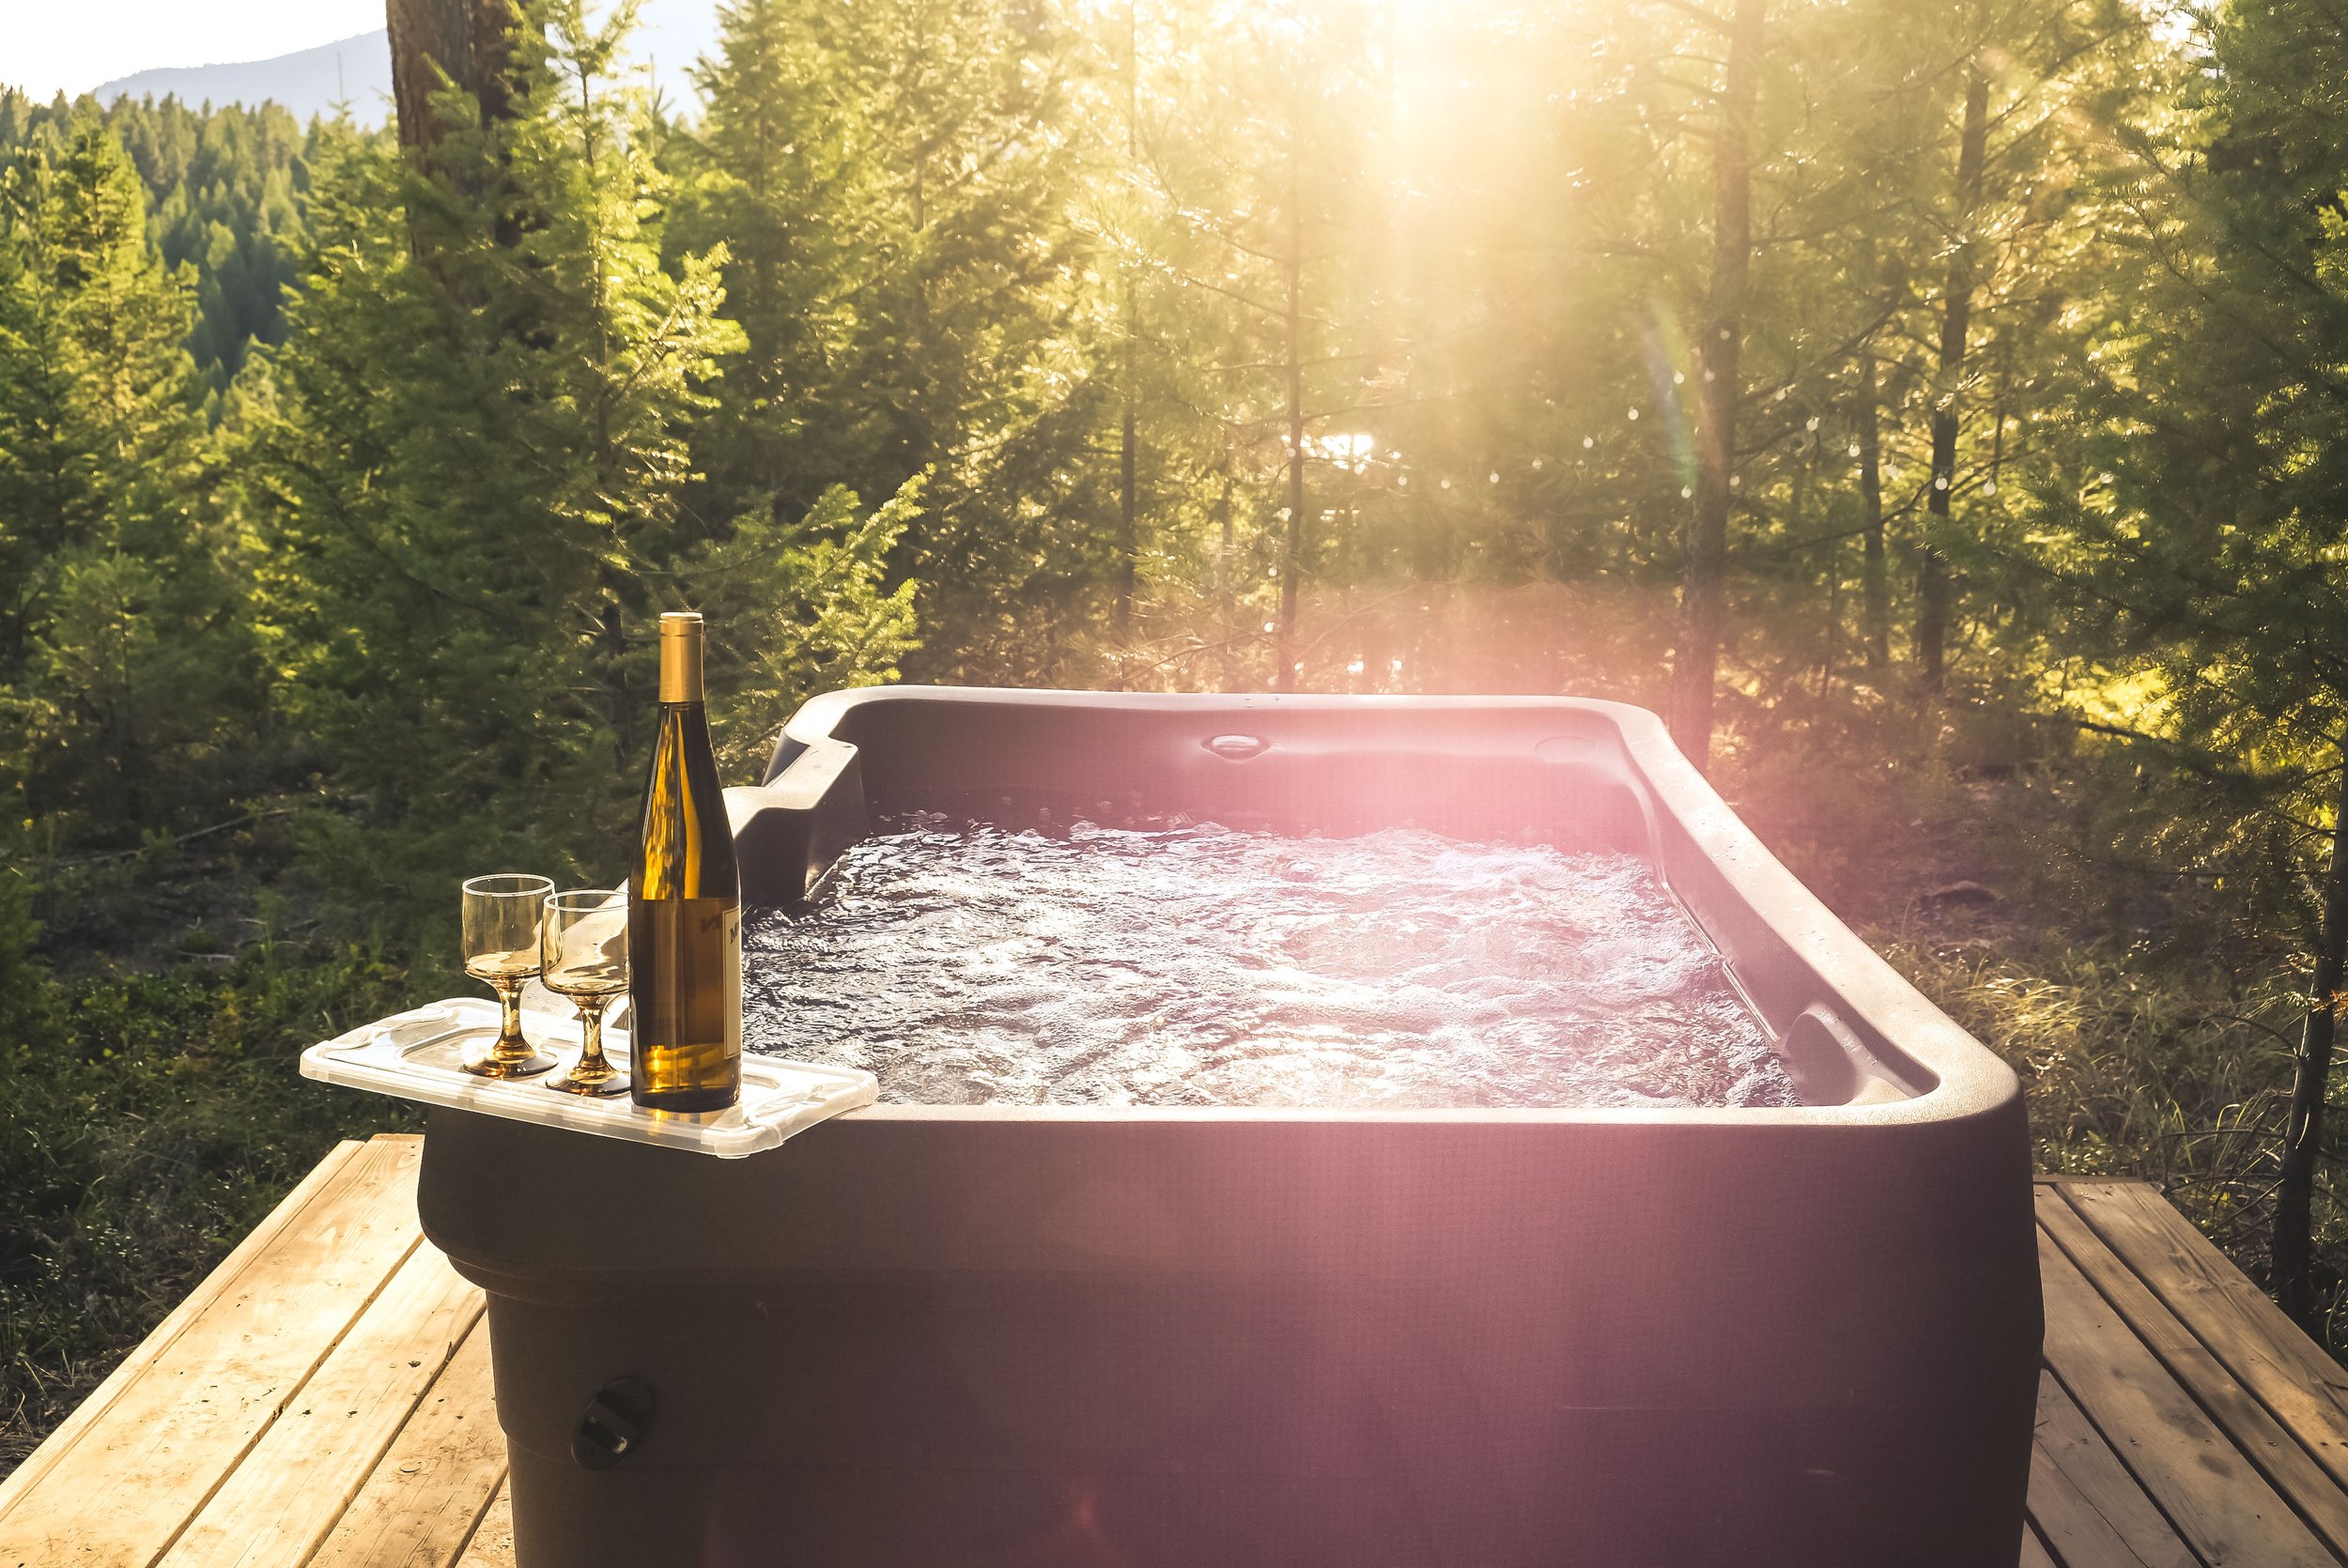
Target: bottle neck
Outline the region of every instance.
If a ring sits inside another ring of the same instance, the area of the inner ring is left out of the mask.
[[[663,707],[688,706],[699,707],[704,701],[703,643],[697,629],[692,635],[670,635],[665,630],[660,641],[658,700]]]

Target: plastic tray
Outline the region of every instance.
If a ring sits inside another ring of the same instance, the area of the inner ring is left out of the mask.
[[[303,1077],[431,1104],[734,1160],[778,1145],[798,1131],[842,1113],[876,1102],[877,1080],[863,1070],[747,1055],[743,1058],[741,1099],[724,1111],[695,1115],[638,1108],[626,1097],[587,1098],[547,1089],[547,1075],[514,1081],[488,1080],[464,1072],[460,1062],[496,1032],[500,1008],[486,998],[456,998],[427,1005],[358,1028],[306,1049],[300,1061]],[[533,1041],[562,1056],[576,1051],[580,1038],[576,1019],[525,1008],[525,1031]],[[624,1069],[629,1061],[626,1033],[606,1025],[605,1052]]]

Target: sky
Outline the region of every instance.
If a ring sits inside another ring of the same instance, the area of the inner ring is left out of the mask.
[[[384,0],[0,0],[0,83],[23,88],[39,99],[62,89],[70,96],[143,69],[270,59],[383,27]],[[670,80],[669,62],[688,60],[710,43],[716,0],[648,0],[639,54],[650,50],[662,62],[662,80]]]
[[[384,0],[237,0],[223,5],[179,0],[0,0],[0,80],[44,99],[60,88],[70,95],[143,69],[270,58],[379,28],[384,24]]]

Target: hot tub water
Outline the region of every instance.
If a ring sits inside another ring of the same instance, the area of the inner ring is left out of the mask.
[[[1792,1084],[1703,938],[1639,857],[1527,845],[1468,843],[1405,827],[1345,838],[1292,838],[1200,823],[1143,832],[1078,822],[1063,836],[929,820],[857,843],[813,906],[756,914],[745,926],[745,1042],[753,1050],[873,1069],[885,1102],[1373,1107],[1756,1106],[1795,1104]]]

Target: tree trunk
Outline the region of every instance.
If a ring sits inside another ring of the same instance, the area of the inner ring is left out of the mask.
[[[1860,363],[1860,406],[1858,424],[1864,551],[1862,578],[1865,658],[1871,676],[1879,677],[1888,667],[1890,611],[1882,499],[1877,362],[1871,349],[1861,352]]]
[[[2312,1199],[2324,1132],[2324,1115],[2341,994],[2343,950],[2348,948],[2348,732],[2342,732],[2343,763],[2306,1020],[2296,1063],[2282,1155],[2271,1250],[2274,1284],[2280,1306],[2310,1334],[2322,1335],[2312,1261]]]
[[[507,109],[503,71],[509,33],[517,17],[513,0],[385,0],[392,61],[394,93],[399,139],[404,147],[429,148],[440,133],[429,101],[440,85],[437,69],[477,100],[485,121],[502,117]]]
[[[1821,703],[1831,695],[1840,627],[1840,538],[1831,538],[1826,545],[1828,594],[1826,602],[1818,694]]]
[[[1118,557],[1119,574],[1114,603],[1113,624],[1118,638],[1123,639],[1129,631],[1135,585],[1137,547],[1136,498],[1136,417],[1135,293],[1130,257],[1121,264],[1121,433]],[[1137,162],[1137,0],[1129,0],[1127,20],[1126,109],[1128,123],[1127,157],[1129,164]]]
[[[1136,467],[1136,414],[1130,384],[1132,352],[1129,346],[1126,352],[1128,388],[1125,392],[1121,422],[1120,521],[1118,545],[1119,573],[1114,606],[1113,625],[1120,639],[1128,635],[1136,579],[1137,535],[1135,485]]]
[[[1671,731],[1681,749],[1700,770],[1708,766],[1718,661],[1723,628],[1727,523],[1735,468],[1741,321],[1747,299],[1751,255],[1750,171],[1766,0],[1738,0],[1728,30],[1725,86],[1713,149],[1715,201],[1713,260],[1698,356],[1699,366],[1696,497],[1689,526],[1672,672]]]
[[[1289,463],[1287,517],[1280,570],[1279,611],[1277,623],[1275,689],[1287,693],[1297,689],[1298,669],[1294,648],[1299,589],[1304,551],[1305,505],[1303,377],[1302,238],[1301,181],[1295,152],[1291,149],[1288,210],[1288,246],[1283,261],[1285,276],[1285,336]]]
[[[1232,434],[1227,427],[1217,468],[1218,484],[1214,514],[1218,535],[1214,573],[1214,589],[1219,629],[1218,657],[1224,692],[1234,691],[1238,685],[1233,646],[1236,636],[1230,590],[1229,568],[1234,547],[1233,510]]]
[[[616,764],[625,770],[635,763],[636,727],[635,717],[640,706],[627,680],[627,650],[623,608],[617,590],[607,586],[599,617],[597,643],[602,664],[602,679],[608,721],[611,729]]]
[[[1971,227],[1980,202],[1985,156],[1987,81],[1977,59],[1969,73],[1957,171],[1956,242],[1952,252],[1939,346],[1932,422],[1932,455],[1929,531],[1919,563],[1919,599],[1916,649],[1920,677],[1926,690],[1938,691],[1942,684],[1953,592],[1945,560],[1938,544],[1948,533],[1959,428],[1959,398],[1974,284],[1974,249]]]

